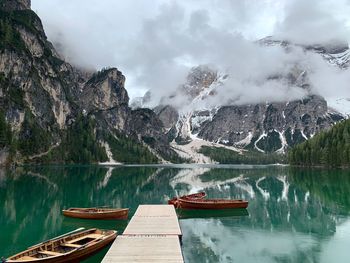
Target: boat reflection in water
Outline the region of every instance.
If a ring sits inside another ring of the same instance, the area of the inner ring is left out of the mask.
[[[209,209],[203,210],[198,209],[196,210],[190,210],[180,209],[176,211],[179,218],[179,219],[183,219],[204,218],[212,218],[233,217],[240,218],[238,217],[248,216],[249,214],[247,210],[248,209],[234,209],[214,210],[207,210]]]
[[[186,262],[200,263],[205,262],[242,262],[249,263],[258,262],[323,263],[330,262],[349,263],[350,223],[350,181],[349,170],[308,169],[273,166],[261,166],[257,167],[245,166],[222,166],[207,168],[187,165],[183,168],[179,167],[151,166],[123,166],[112,169],[93,166],[62,166],[48,167],[44,166],[22,167],[0,173],[0,256],[8,256],[24,250],[29,246],[79,227],[117,230],[122,233],[127,225],[127,221],[87,220],[63,217],[60,210],[66,207],[95,207],[102,204],[114,207],[130,207],[130,214],[134,213],[139,204],[164,204],[173,196],[182,196],[189,193],[205,191],[210,198],[219,199],[241,199],[249,201],[248,210],[179,210],[180,224],[183,234],[183,255]],[[85,261],[85,263],[101,262],[108,248],[106,248]]]

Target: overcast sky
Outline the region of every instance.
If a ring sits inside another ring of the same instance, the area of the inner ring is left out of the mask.
[[[306,67],[312,67],[311,79],[315,79],[316,91],[325,96],[334,95],[334,90],[330,92],[329,84],[337,81],[337,96],[350,96],[347,86],[350,81],[350,74],[331,69],[320,60],[298,50],[288,54],[278,47],[266,49],[257,46],[253,41],[269,35],[301,44],[323,44],[348,41],[350,37],[349,30],[350,20],[350,3],[346,0],[187,0],[180,1],[161,0],[32,0],[32,8],[42,19],[48,37],[69,62],[82,67],[96,69],[109,66],[118,67],[127,77],[126,87],[131,97],[142,96],[148,89],[160,96],[168,94],[184,81],[187,73],[192,66],[203,64],[213,65],[217,69],[230,75],[231,80],[224,90],[225,94],[239,95],[243,103],[252,101],[251,92],[247,92],[248,87],[266,100],[274,96],[279,100],[302,96],[304,92],[297,88],[264,81],[265,78],[279,71],[291,69],[296,62],[303,61]],[[323,76],[322,81],[317,81],[319,76]],[[330,78],[325,79],[324,73]]]

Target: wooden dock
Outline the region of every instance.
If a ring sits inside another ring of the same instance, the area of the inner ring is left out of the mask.
[[[169,262],[184,263],[181,249],[180,240],[182,234],[174,207],[171,205],[140,205],[126,228],[123,234],[118,236],[107,253],[102,262],[102,263],[123,262]]]

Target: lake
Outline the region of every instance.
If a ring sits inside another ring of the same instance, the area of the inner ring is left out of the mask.
[[[248,199],[250,203],[247,210],[212,212],[194,211],[178,211],[183,237],[183,253],[186,262],[326,262],[350,262],[350,170],[301,169],[277,166],[238,166],[220,165],[216,166],[182,165],[174,166],[121,166],[113,168],[94,166],[50,166],[20,167],[13,170],[0,170],[0,256],[8,257],[32,245],[80,227],[90,228],[94,227],[117,230],[121,234],[127,225],[127,221],[95,221],[66,218],[60,213],[63,208],[74,207],[110,206],[130,208],[129,219],[139,204],[165,204],[170,197],[204,190],[210,198]],[[107,248],[85,262],[101,262]]]

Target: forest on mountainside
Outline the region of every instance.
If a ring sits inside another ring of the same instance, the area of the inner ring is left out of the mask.
[[[290,150],[288,157],[289,163],[293,165],[310,166],[344,167],[350,166],[350,120],[346,120],[335,125],[330,130],[321,132],[310,139],[301,144],[297,145]]]

